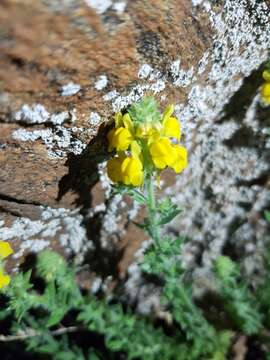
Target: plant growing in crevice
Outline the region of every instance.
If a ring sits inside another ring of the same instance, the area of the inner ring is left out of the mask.
[[[34,271],[20,272],[13,276],[10,283],[4,272],[3,259],[13,252],[7,243],[0,241],[0,283],[3,305],[0,311],[0,320],[8,325],[4,335],[0,335],[0,342],[6,345],[20,342],[24,344],[24,350],[34,354],[36,360],[44,355],[50,359],[62,360],[85,359],[94,360],[98,359],[187,360],[227,360],[233,338],[238,331],[247,336],[257,337],[269,350],[270,303],[269,260],[266,267],[267,271],[264,284],[256,296],[235,262],[224,256],[217,258],[213,266],[217,291],[224,310],[231,318],[232,326],[210,323],[206,318],[203,311],[193,299],[193,285],[182,265],[181,256],[181,249],[184,239],[171,237],[166,234],[166,227],[182,210],[169,198],[157,198],[157,191],[160,187],[160,177],[164,169],[169,168],[180,174],[187,165],[187,150],[180,144],[181,134],[181,125],[177,118],[173,116],[174,108],[171,104],[162,114],[154,98],[144,98],[139,102],[132,105],[125,112],[115,114],[114,126],[108,134],[108,149],[112,156],[107,165],[108,175],[114,184],[112,193],[126,194],[147,210],[143,222],[135,224],[147,233],[151,240],[150,246],[145,250],[144,257],[140,265],[143,272],[159,278],[162,284],[161,302],[169,315],[170,322],[157,325],[151,318],[140,316],[111,296],[111,300],[98,298],[82,291],[76,281],[76,268],[65,261],[59,254],[46,250],[38,255]],[[268,211],[265,215],[269,222],[270,218]],[[37,278],[40,286],[36,286]]]

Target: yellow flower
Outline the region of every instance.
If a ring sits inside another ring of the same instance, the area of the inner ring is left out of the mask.
[[[174,111],[174,107],[173,105],[169,105],[165,110],[163,114],[163,122],[162,120],[163,129],[162,134],[167,137],[169,137],[176,138],[179,142],[181,135],[181,130],[179,121],[174,117],[172,117],[172,115]]]
[[[120,128],[110,130],[107,137],[108,137],[109,145],[109,149],[110,153],[113,149],[116,149],[116,151],[124,151],[128,149],[133,139],[132,135],[129,130],[123,127],[118,127]]]
[[[121,112],[117,112],[114,117],[115,121],[115,128],[118,128],[123,126],[123,116]]]
[[[183,147],[179,145],[174,145],[170,142],[168,138],[162,137],[156,141],[151,144],[150,149],[150,153],[155,167],[159,169],[163,169],[168,166],[172,168],[176,173],[180,173],[187,165],[187,150]]]
[[[169,166],[177,173],[181,172],[187,165],[187,152],[185,148],[179,145],[175,145],[171,140],[172,137],[179,142],[181,137],[181,128],[179,120],[172,116],[174,111],[174,106],[170,105],[166,108],[162,117],[155,102],[149,100],[148,102],[144,101],[134,105],[123,116],[121,112],[116,113],[115,118],[115,128],[108,133],[109,151],[115,150],[118,154],[115,158],[108,161],[107,169],[109,178],[114,182],[128,185],[139,186],[143,184],[144,176],[144,171],[154,170],[153,165],[157,170],[162,170]],[[160,171],[157,171],[157,176],[159,176]]]
[[[152,159],[153,162],[156,168],[160,169],[164,169],[167,166],[171,166],[175,163],[176,159],[176,153],[174,150],[173,146],[168,138],[164,137],[161,137],[155,141],[151,144],[149,149]]]
[[[176,118],[172,117],[168,117],[170,118],[166,118],[163,122],[163,132],[164,136],[175,138],[179,141],[181,136],[181,132],[180,125],[179,121]]]
[[[126,157],[123,162],[121,166],[122,178],[122,182],[127,185],[139,186],[142,185],[143,181],[143,166],[140,160],[137,159],[132,157]]]
[[[113,182],[117,183],[122,181],[122,177],[121,166],[123,162],[124,158],[125,157],[116,157],[111,159],[110,159],[107,164],[107,172],[109,177]]]
[[[270,71],[268,70],[264,70],[262,76],[265,81],[270,82]]]
[[[163,121],[164,121],[170,118],[174,111],[174,105],[170,104],[171,105],[168,105],[164,111],[163,116]]]
[[[263,100],[266,104],[270,104],[270,82],[265,82],[267,83],[264,83],[261,89],[261,95]]]
[[[5,286],[9,285],[10,281],[10,277],[9,275],[5,275],[0,269],[0,289],[1,289]]]
[[[109,160],[107,164],[107,172],[109,177],[113,182],[118,183],[122,182],[127,185],[140,186],[143,182],[143,166],[140,160],[132,157],[119,156],[121,157],[116,157]]]
[[[131,134],[134,135],[134,125],[131,119],[129,114],[127,113],[123,115],[122,120],[123,123],[125,128],[130,131]]]
[[[138,127],[137,128],[135,134],[137,138],[142,139],[147,139],[149,143],[150,141],[151,143],[152,139],[158,136],[159,136],[159,132],[162,128],[162,126],[160,123],[156,123],[154,128],[151,124],[142,124]]]
[[[141,151],[142,151],[140,146],[137,141],[133,140],[135,141],[132,141],[131,146],[131,151],[132,157],[137,158],[135,159],[139,159],[141,158],[140,154],[141,156]]]
[[[2,241],[0,241],[0,259],[3,259],[7,257],[13,253],[13,249],[11,247],[8,242]]]
[[[187,159],[187,149],[179,145],[173,145],[173,149],[175,153],[176,157],[175,161],[171,166],[176,173],[180,173],[183,169],[187,167],[188,164]]]

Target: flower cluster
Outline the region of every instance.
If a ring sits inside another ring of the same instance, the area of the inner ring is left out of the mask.
[[[262,76],[265,81],[261,89],[261,94],[262,100],[263,100],[265,104],[269,105],[270,103],[270,70],[266,69],[268,70],[264,70]]]
[[[8,242],[2,241],[0,241],[0,289],[6,286],[10,283],[10,279],[9,275],[4,274],[4,264],[3,260],[13,253],[13,251]]]
[[[187,152],[185,148],[179,144],[181,136],[181,129],[179,121],[173,116],[174,106],[169,104],[162,115],[159,111],[156,102],[153,98],[145,98],[138,103],[131,106],[125,114],[119,113],[115,114],[115,127],[108,132],[109,152],[116,151],[116,156],[109,160],[107,165],[108,175],[111,180],[116,183],[122,183],[126,185],[137,186],[141,186],[147,173],[152,173],[155,171],[158,175],[164,168],[169,167],[179,174],[187,165]]]

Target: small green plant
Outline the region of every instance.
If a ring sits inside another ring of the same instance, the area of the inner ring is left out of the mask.
[[[24,351],[34,354],[35,359],[44,358],[62,360],[88,359],[197,360],[229,360],[232,342],[237,333],[255,337],[261,341],[266,352],[270,350],[268,331],[270,324],[270,254],[267,255],[265,283],[255,294],[244,277],[237,264],[227,257],[222,256],[217,259],[213,267],[218,295],[223,309],[230,318],[230,327],[225,323],[210,322],[207,318],[205,312],[193,299],[193,284],[182,265],[181,256],[181,249],[185,239],[167,236],[165,227],[182,212],[170,198],[158,199],[157,194],[161,173],[167,167],[179,174],[187,165],[187,150],[179,143],[181,136],[181,127],[179,121],[173,116],[174,108],[171,104],[162,114],[154,98],[145,98],[138,103],[133,105],[124,113],[116,113],[114,121],[114,128],[108,133],[108,150],[112,153],[112,157],[108,162],[108,175],[114,184],[112,193],[126,194],[139,204],[145,208],[145,217],[141,224],[135,223],[147,233],[152,240],[140,265],[144,274],[157,278],[162,286],[161,300],[163,308],[169,316],[169,321],[158,324],[149,317],[142,317],[132,311],[128,306],[124,306],[111,296],[111,301],[82,292],[76,281],[76,268],[68,263],[57,253],[50,251],[41,252],[32,271],[21,272],[6,280],[1,266],[0,283],[3,305],[0,311],[0,321],[8,325],[4,335],[0,335],[0,342],[6,346],[8,353],[17,350],[8,344],[22,343]],[[13,252],[7,243],[1,242],[0,247],[0,257],[4,258]],[[265,217],[270,222],[270,212],[265,212]]]
[[[223,300],[226,309],[229,315],[233,318],[234,324],[246,334],[249,335],[258,334],[262,326],[262,318],[258,308],[258,303],[248,287],[247,283],[243,278],[236,263],[234,263],[229,257],[221,256],[216,261],[214,270],[216,274],[219,293]]]
[[[38,255],[36,267],[37,276],[44,281],[44,288],[42,294],[36,291],[31,280],[31,273],[19,274],[14,276],[9,287],[5,287],[4,294],[8,299],[6,309],[1,311],[1,319],[12,316],[12,332],[16,334],[6,338],[2,336],[2,340],[20,340],[26,342],[26,349],[36,353],[52,355],[54,359],[84,359],[86,354],[90,356],[93,352],[98,359],[97,354],[92,348],[80,349],[68,339],[68,334],[76,332],[89,331],[89,335],[94,332],[104,335],[105,345],[113,352],[126,351],[129,359],[142,358],[153,359],[162,358],[174,359],[179,349],[177,339],[171,339],[164,334],[161,329],[156,329],[145,320],[123,311],[121,304],[109,305],[104,301],[100,301],[89,295],[83,296],[75,280],[75,273],[57,253],[50,251],[44,251]],[[76,310],[76,315],[72,317],[72,325],[68,326],[60,325],[65,316]],[[188,350],[183,346],[182,351]]]

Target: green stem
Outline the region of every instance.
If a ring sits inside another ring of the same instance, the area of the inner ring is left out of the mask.
[[[157,212],[155,195],[154,188],[154,182],[152,178],[151,173],[150,173],[146,176],[146,180],[147,200],[147,205],[149,217],[151,232],[152,236],[155,241],[156,245],[159,245],[161,240],[160,235],[160,226],[158,223]]]

